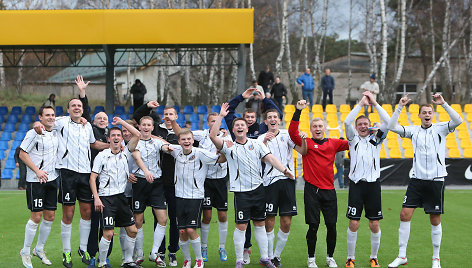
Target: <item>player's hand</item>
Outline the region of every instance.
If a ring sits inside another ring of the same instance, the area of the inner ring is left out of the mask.
[[[148,170],[146,171],[144,171],[145,178],[148,182],[152,184],[154,181],[154,175]]]
[[[116,117],[113,118],[112,125],[116,126],[122,124],[123,120],[122,118],[114,116]]]
[[[408,98],[409,93],[408,93],[400,99],[399,103],[400,104],[398,105],[405,106],[412,100]]]
[[[137,179],[135,175],[131,173],[130,172],[128,179],[129,182],[133,184],[137,182]]]
[[[227,140],[223,142],[227,143],[226,144],[228,149],[229,148],[230,148],[234,145],[232,141]]]
[[[220,114],[220,116],[226,117],[227,116],[229,112],[228,110],[229,108],[229,104],[227,103],[223,103],[221,107]]]
[[[173,145],[172,147],[169,143],[168,145],[165,146],[167,147],[163,147],[164,151],[168,153],[170,153],[174,151]]]
[[[441,105],[445,103],[445,101],[442,95],[440,94],[433,94],[432,97],[432,102],[437,105]]]
[[[361,99],[360,101],[360,105],[363,106],[370,105],[369,100],[369,98],[368,97],[364,95]]]
[[[90,82],[89,80],[86,84],[84,81],[82,75],[78,75],[75,81],[75,82],[78,87],[80,91],[84,91]]]
[[[242,96],[244,99],[248,99],[252,97],[253,96],[253,92],[257,89],[255,88],[250,88],[246,89],[242,94]]]
[[[375,98],[372,93],[373,92],[368,91],[364,91],[366,92],[363,92],[364,97],[366,97],[369,104],[373,105],[377,105],[377,103]]]
[[[37,121],[33,124],[33,128],[37,134],[41,135],[43,130],[45,129],[44,125],[38,121]]]
[[[303,132],[300,132],[299,134],[300,138],[305,139],[307,139],[309,137],[307,133]]]
[[[301,110],[305,109],[307,106],[307,101],[305,100],[299,100],[296,105],[296,109]]]
[[[48,173],[42,170],[38,170],[36,173],[36,175],[40,183],[47,183],[48,179]]]
[[[274,138],[275,138],[276,134],[271,132],[266,132],[265,139],[264,137],[263,143],[266,143]]]
[[[295,179],[294,175],[287,169],[289,168],[286,168],[283,173],[285,176],[291,179]]]
[[[157,101],[153,100],[154,101],[150,101],[147,103],[147,107],[153,109],[159,107],[160,105]]]
[[[97,198],[94,198],[94,203],[95,211],[98,211],[103,212],[103,210],[104,206],[99,197],[95,197]]]
[[[264,92],[260,89],[256,89],[256,93],[257,93],[254,97],[255,100],[263,100],[265,97]]]
[[[89,122],[83,117],[80,118],[80,123],[84,126]]]
[[[225,129],[220,129],[221,134],[222,132],[221,137],[226,137],[228,135],[228,131]]]

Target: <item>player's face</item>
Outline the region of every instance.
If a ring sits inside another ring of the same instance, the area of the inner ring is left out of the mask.
[[[211,130],[211,128],[214,124],[216,122],[217,116],[210,116],[207,121],[207,125]]]
[[[52,128],[55,122],[55,114],[54,109],[47,108],[42,110],[42,115],[39,115],[40,122],[47,128]]]
[[[72,99],[69,103],[68,108],[67,110],[71,117],[71,118],[76,119],[82,117],[83,111],[82,103],[80,100],[76,99]]]
[[[129,142],[131,140],[132,136],[131,132],[130,132],[125,128],[122,129],[123,137],[123,138],[125,142]]]
[[[187,152],[190,151],[191,151],[194,141],[193,135],[189,133],[190,134],[186,134],[180,135],[178,142],[180,146],[181,145],[183,150]]]
[[[278,113],[279,112],[269,112],[268,114],[267,112],[267,117],[265,121],[266,126],[267,125],[269,130],[278,130],[279,128],[280,123],[280,119]]]
[[[233,128],[233,132],[236,138],[242,138],[246,137],[248,131],[248,127],[245,121],[241,120],[237,120],[239,121],[236,121]]]
[[[151,136],[151,132],[152,132],[154,128],[152,120],[148,119],[142,119],[139,128],[143,137],[148,138]]]
[[[176,113],[175,109],[171,108],[173,109],[168,109],[164,110],[164,113],[163,118],[166,124],[171,124],[172,122],[173,121],[177,119],[178,117]]]
[[[321,121],[314,121],[311,123],[310,130],[311,134],[312,132],[312,137],[317,140],[322,140],[324,137],[325,130],[325,126],[324,122],[320,120]]]
[[[121,132],[121,131],[114,129],[115,130],[111,130],[110,135],[108,139],[110,143],[110,147],[113,149],[116,149],[121,148],[121,143],[123,140],[123,136]]]
[[[246,113],[244,116],[244,118],[246,121],[248,125],[248,126],[252,126],[256,121],[256,113]]]
[[[369,135],[369,131],[370,123],[368,119],[366,118],[362,118],[358,120],[357,119],[356,127],[357,133],[358,131],[359,136],[364,137],[368,136]]]
[[[106,128],[108,125],[108,118],[107,114],[103,112],[100,112],[95,115],[95,117],[93,123],[100,128]]]
[[[427,128],[431,126],[432,124],[433,117],[434,115],[432,107],[422,107],[420,112],[419,115],[420,120],[421,118],[421,123],[424,128]]]

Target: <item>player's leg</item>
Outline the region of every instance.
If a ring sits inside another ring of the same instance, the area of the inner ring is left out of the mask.
[[[275,182],[264,187],[265,190],[266,214],[265,226],[268,243],[268,258],[273,260],[274,250],[274,246],[275,234],[274,234],[275,216],[277,215],[279,199],[279,194],[280,190],[278,186],[281,182],[280,180]]]
[[[318,193],[317,195],[318,188],[307,182],[305,182],[304,193],[305,220],[305,221],[308,226],[308,229],[306,235],[307,247],[308,253],[308,257],[307,264],[309,268],[317,267],[315,260],[315,251],[317,240],[317,233],[320,221],[320,205],[318,199]]]
[[[137,231],[136,241],[135,246],[134,253],[133,257],[137,264],[141,264],[144,259],[143,244],[144,236],[143,232],[144,212],[150,196],[151,192],[151,185],[143,178],[137,177],[137,182],[132,185],[132,193],[133,195],[132,200],[133,212],[135,220]]]
[[[445,213],[444,212],[444,181],[425,181],[423,189],[424,191],[424,211],[428,214],[430,214],[431,232],[431,236],[433,248],[433,263],[432,267],[440,267],[440,249],[442,237],[441,214]]]
[[[123,250],[123,262],[124,264],[133,262],[133,251],[135,246],[137,234],[137,228],[135,224],[132,225],[127,227],[124,227],[125,232],[124,239],[122,246]],[[123,229],[119,230],[122,231]]]
[[[190,268],[191,266],[191,258],[190,247],[190,243],[188,235],[185,230],[186,229],[182,229],[182,230],[180,233],[179,241],[182,252],[184,257],[184,261],[183,268]]]
[[[91,220],[93,197],[90,187],[89,182],[90,174],[77,173],[74,175],[78,177],[77,182],[77,198],[79,202],[80,212],[81,218],[79,224],[80,246],[78,252],[82,258],[82,262],[88,265],[91,263],[91,257],[87,251],[88,239],[90,234],[91,228]]]
[[[441,215],[439,214],[430,214],[431,230],[431,236],[433,248],[433,267],[435,267],[439,268],[440,266],[440,249],[442,237]]]
[[[101,267],[107,264],[106,262],[107,256],[107,255],[111,241],[114,232],[113,229],[104,229],[102,238],[100,239],[99,246],[99,258],[100,262],[99,263],[99,267]]]
[[[45,254],[44,250],[44,246],[49,236],[51,229],[55,216],[55,210],[44,209],[43,214],[43,219],[39,227],[38,238],[36,246],[33,250],[33,255],[36,256],[41,259],[42,263],[46,264],[47,265],[52,265],[52,264]],[[57,195],[55,195],[56,197],[57,199]]]
[[[219,256],[221,261],[227,261],[227,253],[225,248],[226,238],[227,240],[228,226],[227,214],[228,206],[228,192],[227,185],[228,179],[224,178],[222,179],[214,180],[212,181],[214,184],[212,188],[213,189],[211,199],[212,206],[217,209],[218,219],[219,248]]]
[[[347,247],[348,251],[346,263],[346,267],[354,267],[355,257],[355,253],[357,238],[357,232],[360,225],[360,220],[356,220],[350,219],[349,221],[349,225],[347,231],[347,238],[346,236],[347,242]]]
[[[235,222],[236,224],[233,236],[233,240],[234,244],[236,260],[236,267],[243,267],[243,263],[244,245],[246,238],[246,230],[248,226],[250,219],[250,194],[246,192],[234,192],[234,202]]]
[[[380,267],[378,263],[378,258],[377,256],[380,245],[381,233],[379,220],[369,220],[369,227],[371,231],[371,252],[370,257],[371,267]]]
[[[153,256],[152,260],[156,261],[157,259],[157,254],[165,234],[167,221],[167,211],[164,209],[153,208],[155,214],[158,222],[154,231],[154,236],[152,249],[150,257],[151,260],[151,255]]]
[[[260,258],[259,263],[265,267],[274,267],[268,255],[268,239],[265,227],[266,213],[266,190],[264,186],[260,185],[259,187],[252,191],[251,198],[252,203],[251,208],[251,219],[254,225],[254,235],[260,251]]]
[[[123,254],[122,258],[123,262],[123,267],[134,267],[131,265],[134,265],[132,257],[133,257],[133,252],[135,245],[137,233],[137,230],[134,217],[129,205],[128,199],[123,195],[119,195],[116,199],[115,204],[116,211],[115,226],[125,226],[119,231],[124,231],[126,232],[122,246]],[[105,225],[103,225],[105,231]],[[106,223],[105,221],[102,223]]]
[[[177,209],[176,202],[175,189],[174,185],[164,185],[165,191],[165,200],[167,203],[167,210],[169,217],[169,244],[168,248],[169,252],[169,266],[177,266],[177,262],[176,253],[179,248],[178,243],[179,245],[179,231],[177,227],[176,217]],[[162,260],[164,261],[165,259],[163,256]]]
[[[206,262],[208,261],[207,247],[210,228],[210,224],[212,216],[212,200],[211,196],[212,189],[210,183],[210,179],[206,179],[204,185],[204,199],[202,207],[203,213],[201,227],[201,240],[202,250],[201,248],[203,260]]]
[[[363,187],[363,191],[365,210],[365,216],[369,221],[369,227],[371,231],[371,248],[370,261],[371,267],[380,267],[379,262],[377,257],[381,239],[380,220],[383,219],[382,209],[381,202],[381,186],[379,181],[374,182],[369,182]]]
[[[335,190],[322,190],[320,189],[318,194],[319,194],[321,201],[321,210],[323,214],[327,231],[326,241],[327,245],[327,256],[326,260],[328,267],[338,267],[333,257],[334,251],[336,246],[337,234],[336,227],[338,211],[337,204],[337,198]]]
[[[228,229],[227,210],[223,210],[218,210],[218,223],[219,243],[219,250],[220,260],[223,261],[227,261],[227,255],[225,247],[225,245],[227,237]],[[226,204],[226,209],[227,209],[227,205]]]
[[[186,231],[190,239],[190,243],[192,247],[194,252],[195,258],[196,263],[195,268],[199,267],[197,268],[203,267],[203,261],[201,251],[201,241],[197,231],[196,228],[187,228]]]
[[[26,182],[26,192],[28,208],[30,209],[31,213],[30,218],[27,223],[25,227],[25,232],[24,245],[20,253],[23,265],[26,267],[32,267],[31,256],[31,246],[33,241],[40,221],[42,216],[43,210],[43,200],[42,196],[43,188],[39,183]]]
[[[290,229],[292,217],[291,215],[283,216],[284,215],[280,216],[280,228],[278,231],[277,236],[277,240],[273,256],[271,259],[275,266],[277,267],[281,266],[281,254],[288,240],[289,235],[290,233]]]
[[[274,230],[275,220],[275,216],[269,215],[267,215],[265,222],[265,227],[267,236],[268,244],[268,256],[271,260],[273,258],[274,252],[274,243],[275,237]]]

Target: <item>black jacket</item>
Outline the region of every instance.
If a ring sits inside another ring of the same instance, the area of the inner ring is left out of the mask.
[[[282,83],[274,83],[272,87],[271,92],[270,92],[273,97],[279,97],[286,96],[287,94],[287,90],[284,84]]]
[[[107,136],[108,132],[108,128],[101,128],[93,124],[92,125],[93,133],[96,140],[99,141],[106,143],[108,143]],[[93,168],[93,163],[95,158],[101,150],[99,150],[91,148],[91,165]]]
[[[147,92],[146,87],[142,83],[139,85],[135,84],[133,84],[131,88],[130,93],[132,93],[134,97],[135,98],[139,99],[140,98],[144,98],[144,97]]]

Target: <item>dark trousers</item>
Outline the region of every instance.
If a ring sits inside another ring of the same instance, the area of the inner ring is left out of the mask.
[[[168,249],[170,253],[176,253],[179,249],[179,232],[177,226],[176,207],[175,186],[169,186],[165,185],[164,188],[167,205],[168,217],[170,225],[169,234],[170,237]],[[163,240],[158,251],[159,254],[165,254],[166,250],[166,240],[165,235]],[[157,225],[157,219],[154,214],[154,230]]]
[[[283,111],[283,98],[281,97],[274,97],[273,99],[278,108],[282,111]]]
[[[323,110],[324,110],[327,104],[327,97],[329,97],[329,104],[333,104],[333,89],[323,89],[323,97],[322,102]]]
[[[91,228],[88,240],[87,250],[91,257],[95,257],[98,251],[99,243],[100,240],[103,235],[103,229],[101,225],[102,223],[102,213],[98,211],[95,211],[94,207],[92,204],[91,223]],[[112,239],[108,250],[107,257],[111,254],[113,246],[113,237]]]
[[[19,173],[20,175],[18,183],[18,188],[23,187],[21,188],[26,188],[26,165],[22,162],[24,161],[20,161],[19,166]]]
[[[251,247],[252,246],[251,241],[251,221],[250,221],[247,226],[246,232],[245,235],[245,239],[244,248],[247,249]]]
[[[133,105],[135,110],[141,106],[143,105],[144,101],[144,96],[143,98],[139,98],[133,97]]]

